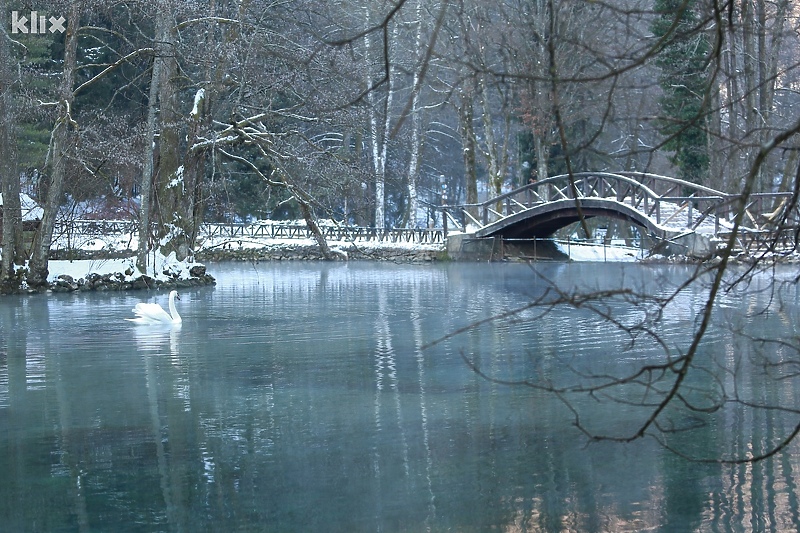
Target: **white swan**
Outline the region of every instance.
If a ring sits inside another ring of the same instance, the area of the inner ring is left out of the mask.
[[[158,303],[137,303],[132,311],[138,317],[125,319],[140,325],[161,325],[170,324],[174,325],[181,324],[182,320],[175,306],[175,300],[180,298],[176,290],[172,290],[169,294],[169,314]]]

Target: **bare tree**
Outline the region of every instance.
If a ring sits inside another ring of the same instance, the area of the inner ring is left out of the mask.
[[[568,31],[553,22],[553,5],[550,1],[549,69],[544,79],[551,84],[550,103],[568,171],[576,166],[576,148],[605,150],[602,126],[614,122],[616,95],[610,95],[591,110],[599,120],[596,134],[581,137],[567,125],[563,96],[574,97],[583,87],[610,82],[613,91],[636,71],[651,72],[666,42],[702,33],[713,35],[708,60],[711,65],[724,65],[723,56],[737,39],[751,39],[749,58],[754,60],[754,81],[749,90],[726,94],[759,117],[757,123],[740,120],[721,137],[733,146],[750,147],[743,162],[744,174],[736,182],[737,199],[729,231],[715,261],[702,264],[678,284],[655,292],[623,283],[605,288],[586,284],[567,289],[554,280],[543,280],[546,288],[526,306],[506,311],[445,336],[451,338],[491,321],[520,320],[547,321],[552,314],[576,312],[589,313],[595,318],[590,323],[618,341],[620,350],[636,355],[600,366],[574,358],[567,340],[557,361],[572,377],[556,383],[541,373],[519,378],[498,374],[496,366],[485,365],[480,354],[464,353],[465,362],[486,379],[512,386],[534,387],[555,394],[572,413],[575,426],[591,441],[629,442],[648,437],[679,454],[694,460],[735,463],[763,460],[785,450],[800,432],[800,413],[792,403],[749,396],[739,385],[748,372],[758,372],[758,378],[790,391],[796,384],[800,347],[790,328],[781,338],[765,338],[734,325],[721,326],[717,321],[720,300],[727,295],[756,288],[757,274],[767,276],[765,303],[754,312],[781,312],[786,284],[797,284],[796,276],[782,280],[775,273],[775,254],[756,255],[746,268],[733,268],[740,231],[752,194],[761,189],[764,177],[777,156],[796,152],[800,122],[757,111],[760,105],[751,99],[763,94],[768,103],[777,77],[770,73],[772,59],[761,54],[770,39],[765,32],[761,43],[749,33],[754,27],[765,28],[766,4],[754,7],[762,9],[761,24],[739,24],[733,3],[708,2],[708,17],[687,31],[675,21],[661,39],[652,39],[623,55],[596,45],[594,40],[580,41],[586,35]],[[681,435],[702,431],[731,409],[741,409],[777,420],[788,421],[786,429],[743,450],[732,445],[729,454],[705,454],[683,447]],[[725,327],[733,337],[764,347],[749,354],[728,353],[725,361],[709,357],[705,349],[711,329]],[[790,227],[795,219],[800,168],[791,156],[780,169],[781,176],[791,176],[789,187],[795,194],[775,216],[778,227]],[[576,47],[596,57],[606,56],[600,68],[573,70],[555,50],[559,39],[567,39]],[[600,4],[583,8],[619,14],[630,25],[640,29],[659,14],[626,6]],[[663,317],[676,311],[688,301],[700,304],[680,336],[671,336],[662,330]],[[626,412],[626,421],[614,428],[600,426],[593,421],[598,409]],[[686,123],[703,123],[718,110],[712,107],[713,98],[703,97],[704,107]],[[776,81],[793,79],[796,62],[781,67]],[[502,74],[538,81],[542,75],[511,70]],[[777,3],[772,12],[786,14]],[[559,3],[559,11],[569,7],[568,3]],[[755,74],[762,62],[762,76]]]
[[[49,172],[46,196],[43,207],[44,211],[40,226],[34,240],[27,279],[28,285],[35,288],[47,286],[49,253],[58,210],[62,202],[62,193],[67,170],[67,163],[75,148],[77,123],[73,117],[74,90],[77,62],[78,31],[83,3],[79,0],[74,0],[69,3],[69,7],[65,37],[63,69],[58,91],[58,116],[52,133],[48,165]]]

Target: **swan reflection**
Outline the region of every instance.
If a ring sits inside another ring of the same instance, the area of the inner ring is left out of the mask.
[[[161,325],[155,325],[145,328],[136,328],[133,330],[137,347],[140,351],[151,352],[163,352],[165,347],[169,346],[169,354],[174,356],[178,354],[178,343],[180,336],[181,328],[181,324],[165,324]]]

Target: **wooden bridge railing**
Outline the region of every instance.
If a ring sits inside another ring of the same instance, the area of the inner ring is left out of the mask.
[[[713,232],[718,233],[725,230],[724,221],[730,221],[739,207],[740,197],[678,179],[642,173],[581,173],[574,175],[574,183],[565,175],[547,178],[497,196],[481,203],[443,207],[452,214],[457,213],[464,226],[471,223],[481,228],[504,218],[539,205],[559,200],[573,200],[577,197],[614,200],[636,209],[659,225],[697,230],[702,224],[708,229],[713,223]],[[779,218],[788,204],[791,193],[752,194],[745,208],[743,225],[752,228],[760,228]],[[800,225],[800,212],[796,207],[785,220],[790,225]]]
[[[440,244],[444,242],[444,233],[442,229],[432,228],[377,228],[346,226],[322,225],[320,229],[325,238],[332,241],[360,242],[367,242],[372,241],[379,242],[431,244]],[[313,238],[313,234],[305,224],[257,223],[253,224],[205,224],[201,226],[199,234],[202,237],[246,238],[299,239]]]

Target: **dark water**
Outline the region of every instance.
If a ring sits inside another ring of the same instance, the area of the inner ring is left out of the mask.
[[[767,461],[738,465],[692,462],[664,449],[663,443],[695,458],[733,458],[760,453],[792,431],[800,419],[795,411],[753,408],[754,403],[800,408],[797,353],[789,344],[773,345],[760,338],[794,338],[800,310],[795,284],[788,284],[771,293],[766,275],[745,288],[724,293],[700,352],[703,370],[691,374],[686,401],[707,406],[723,397],[722,408],[708,413],[675,409],[659,419],[672,427],[626,444],[591,440],[575,424],[602,435],[629,436],[648,413],[638,385],[589,396],[578,393],[555,394],[535,387],[503,383],[520,380],[562,388],[614,375],[685,353],[706,295],[705,286],[691,287],[666,305],[660,317],[654,302],[612,300],[599,306],[534,307],[509,318],[484,323],[429,347],[425,346],[466,326],[562,290],[571,299],[578,286],[598,290],[625,287],[652,295],[666,295],[691,272],[687,268],[608,264],[510,265],[469,265],[290,264],[210,265],[218,286],[182,292],[183,327],[167,331],[137,327],[123,321],[138,300],[166,302],[166,294],[93,294],[40,296],[0,299],[0,531],[386,531],[787,531],[800,522],[798,447],[793,444]],[[664,345],[625,330],[645,317]]]

